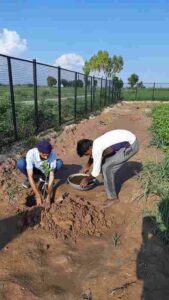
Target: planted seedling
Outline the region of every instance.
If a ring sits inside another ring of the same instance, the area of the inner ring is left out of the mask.
[[[120,240],[120,235],[118,233],[114,233],[116,234],[113,234],[112,240],[113,242],[113,246],[116,247],[121,243]]]
[[[45,199],[45,195],[48,184],[49,175],[52,170],[50,167],[50,165],[46,162],[44,161],[41,166],[43,170],[45,176],[45,180],[44,181],[41,177],[40,180],[42,183],[43,181],[42,191],[43,189],[43,196]]]

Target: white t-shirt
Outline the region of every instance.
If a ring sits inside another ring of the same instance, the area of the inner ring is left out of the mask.
[[[47,160],[41,160],[40,157],[39,152],[37,148],[32,148],[34,149],[30,149],[27,153],[26,158],[27,167],[26,165],[27,170],[33,169],[33,167],[35,167],[40,170],[40,171],[44,173],[43,168],[40,166],[45,162],[47,162],[52,170],[54,170],[56,168],[57,164],[57,157],[56,155],[52,150]]]
[[[119,130],[113,130],[108,132],[94,140],[92,149],[93,167],[91,174],[93,177],[97,177],[100,173],[102,160],[102,155],[104,150],[113,145],[123,142],[129,142],[130,145],[132,145],[136,139],[136,137],[134,134],[127,130],[117,129]]]

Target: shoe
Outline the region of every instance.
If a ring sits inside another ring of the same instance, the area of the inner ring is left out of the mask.
[[[106,208],[110,206],[119,202],[120,202],[119,198],[114,198],[116,199],[108,199],[104,202],[103,207]]]
[[[22,185],[23,187],[28,189],[29,187],[30,189],[30,184],[28,179],[27,178],[23,181]]]

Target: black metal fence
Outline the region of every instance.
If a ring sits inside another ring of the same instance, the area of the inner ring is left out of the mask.
[[[132,87],[128,84],[124,83],[123,88],[121,91],[121,99],[129,101],[146,100],[152,101],[156,100],[163,101],[169,101],[169,83],[147,83],[137,84],[133,87]]]
[[[57,129],[63,124],[70,122],[75,122],[87,116],[92,112],[96,112],[109,105],[117,101],[120,93],[111,80],[83,75],[84,74],[37,62],[8,56],[4,55],[0,55],[0,145],[11,142],[18,139],[22,139],[44,130],[51,128]]]

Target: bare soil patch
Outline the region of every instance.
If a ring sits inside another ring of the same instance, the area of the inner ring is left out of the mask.
[[[58,156],[64,160],[64,167],[58,174],[53,202],[49,211],[32,206],[33,198],[30,192],[21,188],[22,176],[15,170],[15,160],[19,155],[18,153],[6,162],[2,162],[0,166],[0,273],[0,299],[10,300],[14,299],[73,300],[88,299],[87,294],[95,300],[122,299],[129,300],[141,299],[169,300],[168,286],[169,280],[169,271],[168,249],[153,234],[151,227],[151,222],[144,217],[143,211],[152,207],[158,198],[150,196],[147,202],[139,197],[143,192],[137,179],[136,174],[140,172],[144,162],[150,159],[161,159],[163,156],[161,152],[149,144],[151,138],[148,129],[152,120],[146,116],[145,111],[150,108],[146,103],[128,104],[118,104],[112,108],[107,109],[98,116],[84,121],[79,124],[66,127],[60,136],[53,134],[49,137]],[[109,130],[118,128],[124,128],[130,130],[136,134],[140,143],[140,151],[118,172],[116,180],[120,199],[119,203],[103,211],[103,203],[105,199],[103,183],[88,191],[77,191],[67,184],[67,176],[79,172],[86,159],[78,157],[75,151],[77,141],[82,138],[95,138]],[[120,238],[120,242],[117,247],[113,247],[113,236],[117,233]]]

